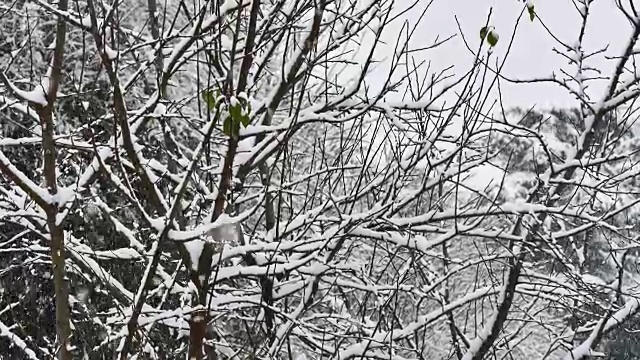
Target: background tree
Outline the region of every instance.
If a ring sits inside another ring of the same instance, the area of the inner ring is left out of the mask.
[[[621,54],[613,54],[616,64],[604,94],[590,94],[587,84],[602,80],[588,62],[603,51],[589,52],[582,46],[591,15],[591,1],[574,2],[583,22],[576,45],[560,47],[571,63],[560,74],[541,79],[520,79],[501,73],[507,57],[496,60],[495,48],[508,45],[488,19],[479,19],[480,37],[460,34],[476,59],[469,69],[434,69],[419,60],[444,42],[436,37],[416,45],[416,24],[401,23],[405,11],[419,11],[427,22],[430,3],[397,4],[391,0],[349,1],[315,0],[133,2],[63,1],[51,4],[40,1],[16,2],[1,7],[3,37],[0,104],[3,122],[0,144],[0,286],[0,345],[17,358],[75,357],[172,359],[185,354],[194,359],[299,358],[581,358],[614,349],[615,341],[638,310],[637,285],[637,144],[634,136],[639,77],[632,69],[640,27],[632,2],[617,4],[630,20],[629,41]],[[574,94],[580,106],[568,111],[503,110],[500,101],[501,83],[551,82]],[[382,44],[382,36],[397,24],[401,29],[396,45]],[[523,4],[521,20],[538,21],[533,2]]]

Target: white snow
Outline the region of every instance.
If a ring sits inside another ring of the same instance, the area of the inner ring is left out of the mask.
[[[87,17],[82,18],[80,22],[83,27],[87,27],[87,28],[91,27],[91,17],[89,16],[85,16]]]
[[[21,184],[21,185],[29,190],[35,194],[43,201],[47,203],[52,203],[52,199],[49,192],[37,185],[32,181],[23,173],[14,166],[11,162],[4,154],[0,149],[0,163],[9,170],[9,172],[15,176]]]
[[[107,56],[109,60],[113,60],[117,58],[119,53],[119,52],[111,48],[107,45],[105,45],[104,48],[104,52],[106,56]]]
[[[64,206],[64,205],[75,197],[76,193],[75,189],[72,187],[59,187],[56,194],[52,197],[52,202],[56,204],[60,207]]]
[[[149,219],[151,226],[155,229],[158,234],[163,232],[164,229],[166,225],[166,218],[164,217],[161,217],[157,218]]]
[[[477,336],[470,342],[469,347],[462,360],[470,360],[474,358],[484,343],[490,335],[495,323],[500,315],[498,309],[495,309],[494,312],[484,325],[480,331],[478,331]],[[510,285],[508,280],[511,276],[512,271],[516,271],[512,268],[509,269],[504,276],[504,283],[501,288],[499,296],[496,305],[498,307],[506,301],[508,288]],[[520,247],[516,246],[514,249],[514,257],[519,253]]]
[[[236,217],[230,217],[225,214],[221,215],[214,223],[211,223],[200,225],[195,228],[191,230],[180,231],[176,230],[170,230],[167,238],[177,241],[186,241],[197,238],[203,235],[208,233],[214,229],[219,227],[223,227],[229,225],[233,225],[241,219],[249,215],[244,213]]]
[[[142,259],[142,255],[134,249],[130,248],[119,248],[112,250],[105,250],[101,251],[91,250],[86,252],[87,255],[91,255],[97,258],[102,259],[127,259],[131,260]]]
[[[184,243],[185,248],[189,253],[193,270],[197,270],[199,262],[199,260],[203,250],[205,242],[202,240],[192,240]]]
[[[19,112],[31,119],[29,120],[39,123],[39,118],[35,110],[28,106],[14,99],[11,99],[4,96],[0,95],[0,103],[7,107],[11,109]],[[38,132],[39,126],[34,130],[34,135],[42,135]]]
[[[594,326],[590,335],[585,341],[564,356],[563,360],[579,360],[589,356],[595,356],[594,350],[592,350],[593,344],[601,331],[606,332],[619,325],[628,318],[637,312],[640,304],[639,299],[631,298],[626,302],[624,307],[614,313],[605,323],[603,318]]]
[[[44,106],[48,104],[45,91],[48,89],[43,85],[47,85],[44,82],[36,86],[33,90],[29,91],[25,91],[18,88],[10,81],[7,80],[5,83],[11,90],[13,92],[21,99],[28,102],[33,103]],[[1,76],[6,77],[3,72]]]
[[[346,349],[340,352],[340,359],[349,359],[364,355],[364,351],[367,344],[370,351],[376,348],[383,346],[391,340],[398,340],[413,335],[415,331],[427,325],[448,312],[452,311],[461,306],[468,303],[499,291],[493,286],[488,286],[476,290],[446,305],[439,309],[418,317],[415,321],[408,324],[401,329],[394,329],[388,332],[380,331],[373,336],[373,341],[367,340],[348,346]]]
[[[4,337],[8,339],[11,343],[19,348],[31,359],[37,360],[38,358],[33,350],[29,348],[25,341],[11,331],[9,327],[7,327],[4,323],[0,322],[0,337]]]
[[[162,103],[158,103],[156,106],[156,108],[154,110],[154,114],[159,115],[165,115],[167,111],[167,110],[166,106]]]
[[[178,62],[180,57],[186,52],[188,48],[198,36],[196,36],[207,30],[218,22],[221,17],[225,17],[227,13],[237,8],[239,1],[232,0],[228,0],[219,6],[217,13],[220,14],[220,18],[217,14],[212,15],[201,22],[196,21],[193,27],[185,34],[183,34],[183,38],[173,49],[168,59],[165,64],[163,71],[165,73],[170,73],[173,67]],[[240,4],[243,6],[247,5],[251,2],[245,0]],[[201,16],[204,16],[204,11]]]

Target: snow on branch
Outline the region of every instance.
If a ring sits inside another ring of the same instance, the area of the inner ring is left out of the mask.
[[[34,351],[28,346],[26,342],[17,335],[12,332],[10,328],[0,321],[0,337],[5,337],[10,341],[12,345],[17,347],[25,353],[29,359],[35,360],[39,359]]]
[[[6,157],[2,151],[0,151],[0,171],[6,176],[12,180],[35,201],[44,209],[48,208],[53,204],[53,199],[49,192],[37,185],[23,173],[13,165],[13,163]]]
[[[597,344],[596,341],[613,329],[621,325],[626,321],[633,317],[637,313],[640,306],[640,300],[635,298],[631,298],[626,301],[624,306],[610,316],[601,318],[593,328],[588,338],[564,356],[563,360],[580,360],[590,356],[594,355],[594,348]]]
[[[34,89],[30,91],[25,91],[18,88],[9,80],[4,72],[0,71],[0,80],[7,88],[12,93],[18,98],[23,101],[25,101],[32,105],[47,106],[48,103],[46,91],[49,90],[45,88],[46,82],[34,87]]]

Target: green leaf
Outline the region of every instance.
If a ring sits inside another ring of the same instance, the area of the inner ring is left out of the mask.
[[[492,30],[488,32],[487,37],[487,41],[491,47],[493,47],[497,44],[498,40],[498,34],[494,31]]]
[[[235,121],[237,121],[240,116],[241,112],[241,109],[239,105],[234,105],[236,106],[230,105],[229,108],[229,113],[231,118]]]
[[[536,16],[535,9],[535,7],[533,3],[529,3],[527,6],[527,8],[531,22],[532,20],[533,22]]]
[[[480,33],[480,37],[483,41],[486,39],[490,46],[493,47],[497,44],[499,36],[498,35],[493,27],[493,26],[486,26],[481,28]]]
[[[215,110],[216,106],[216,96],[212,90],[204,90],[202,93],[202,97],[209,110]]]
[[[240,117],[240,122],[245,128],[249,125],[250,121],[250,118],[248,114],[247,114]]]
[[[488,29],[487,29],[486,25],[485,27],[482,27],[480,31],[480,37],[483,42],[485,38],[486,38]]]
[[[230,115],[233,119],[234,122],[238,127],[239,130],[239,124],[241,124],[245,127],[249,126],[250,120],[250,116],[249,116],[251,109],[250,104],[240,99],[236,105],[230,107],[229,110]]]

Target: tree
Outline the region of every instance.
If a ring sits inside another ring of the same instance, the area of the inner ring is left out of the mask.
[[[415,46],[416,24],[403,23],[395,46],[381,43],[383,35],[409,11],[420,11],[426,21],[431,3],[397,4],[389,0],[358,2],[314,0],[112,3],[59,1],[55,4],[14,2],[1,15],[17,29],[1,58],[11,65],[0,72],[4,87],[0,99],[6,123],[0,139],[0,229],[0,284],[11,291],[0,293],[0,342],[18,358],[70,357],[175,358],[186,353],[192,359],[301,358],[438,358],[549,357],[582,358],[596,353],[599,344],[637,313],[636,208],[637,144],[633,137],[638,78],[631,68],[640,31],[632,3],[618,5],[632,23],[629,40],[600,98],[589,93],[591,55],[582,46],[591,14],[591,1],[576,2],[583,23],[576,47],[562,47],[571,62],[565,78],[519,79],[502,73],[503,61],[494,66],[495,50],[504,45],[490,19],[479,19],[480,39],[461,34],[476,58],[470,70],[434,70],[418,59],[448,40]],[[573,112],[504,111],[493,95],[504,83],[553,82],[575,95],[580,106]],[[526,2],[521,14],[538,21],[533,2]]]

